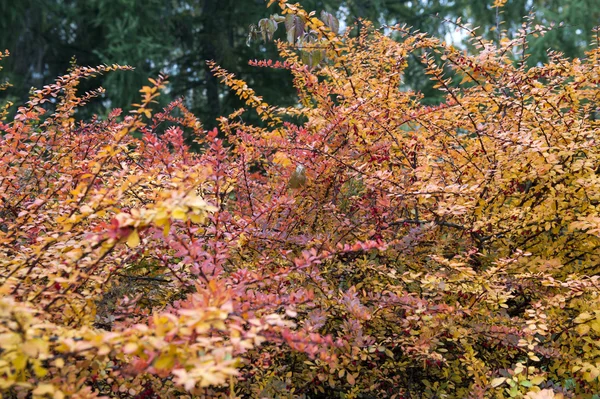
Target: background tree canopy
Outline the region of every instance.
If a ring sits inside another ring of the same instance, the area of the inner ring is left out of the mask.
[[[9,100],[22,101],[27,97],[27,88],[44,86],[68,69],[70,60],[74,58],[79,65],[126,64],[136,67],[135,72],[112,74],[100,81],[108,91],[110,100],[90,108],[90,112],[106,113],[108,107],[128,107],[137,97],[139,89],[148,76],[154,76],[161,71],[170,75],[170,96],[164,96],[164,102],[183,95],[188,106],[210,127],[215,126],[215,118],[241,105],[209,72],[204,61],[211,59],[244,79],[267,101],[287,105],[296,100],[295,90],[287,83],[287,71],[269,71],[248,66],[249,59],[274,57],[275,45],[257,40],[247,44],[249,26],[269,14],[262,0],[26,0],[19,2],[0,2],[0,25],[5,28],[0,38],[0,49],[8,49],[12,54],[5,62],[4,76],[16,87],[6,94]],[[478,33],[491,38],[497,36],[497,25],[511,33],[520,28],[524,17],[534,12],[537,21],[545,24],[564,22],[563,26],[531,42],[529,62],[534,64],[546,60],[546,48],[558,49],[570,57],[582,56],[592,37],[592,28],[600,22],[599,0],[508,0],[498,15],[492,0],[481,1],[459,0],[372,0],[311,0],[302,2],[304,9],[334,12],[347,27],[360,17],[381,23],[404,23],[416,29],[458,39],[461,35],[451,34],[455,27],[442,20],[460,18],[479,28]],[[435,102],[435,93],[414,59],[404,81]]]

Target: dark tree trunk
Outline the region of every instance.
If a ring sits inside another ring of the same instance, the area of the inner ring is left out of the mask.
[[[214,0],[204,0],[202,11],[203,27],[203,42],[201,46],[203,50],[202,54],[205,60],[212,60],[219,62],[219,55],[216,46],[222,28],[219,24],[217,18],[218,14],[217,7],[219,2]],[[205,63],[205,75],[207,110],[206,110],[208,117],[204,123],[207,128],[215,127],[216,123],[215,119],[220,116],[221,109],[219,95],[219,85],[218,81],[211,72],[209,67]]]

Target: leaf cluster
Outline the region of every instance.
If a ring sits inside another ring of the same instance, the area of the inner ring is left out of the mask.
[[[292,41],[278,44],[282,62],[254,61],[252,65],[288,69],[300,104],[287,108],[270,105],[245,82],[216,64],[210,64],[215,77],[235,92],[246,107],[220,119],[219,129],[207,131],[179,100],[157,112],[155,100],[167,81],[162,76],[141,89],[141,99],[128,116],[116,109],[107,118],[75,123],[74,112],[103,90],[78,94],[80,80],[127,66],[78,67],[33,95],[12,120],[1,125],[0,168],[0,388],[6,397],[202,397],[361,398],[379,397],[592,398],[599,390],[600,360],[600,269],[600,152],[598,142],[598,49],[590,50],[585,58],[570,61],[555,52],[548,63],[533,67],[515,60],[531,32],[526,30],[497,44],[472,34],[473,55],[437,39],[396,25],[389,35],[362,21],[358,33],[335,34],[333,20],[323,21],[298,6],[279,0],[283,21],[295,21],[312,39],[299,47],[294,24]],[[410,54],[416,54],[445,101],[436,106],[425,105],[421,94],[403,88]],[[192,152],[183,137],[192,135],[202,151]],[[316,64],[302,54],[318,50],[322,56]],[[248,113],[263,121],[259,127],[243,121]],[[268,33],[279,21],[261,23]]]

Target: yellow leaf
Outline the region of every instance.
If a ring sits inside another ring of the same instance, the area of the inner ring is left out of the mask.
[[[6,333],[0,334],[0,347],[6,348],[10,346],[15,345],[21,342],[21,340],[20,336],[16,333],[15,333],[9,332],[11,333]]]
[[[238,238],[238,242],[237,244],[240,248],[244,246],[248,241],[248,240],[247,236],[243,233],[241,233]]]
[[[591,328],[595,331],[595,332],[600,334],[600,320],[598,319],[596,319],[590,323]]]
[[[175,359],[173,355],[163,354],[157,358],[154,362],[153,364],[155,368],[160,369],[169,369],[173,367],[175,363]]]
[[[191,196],[187,198],[186,199],[185,204],[190,207],[197,209],[203,210],[209,212],[215,212],[219,209],[218,208],[208,203],[202,198],[198,196]]]
[[[577,333],[581,336],[587,335],[590,329],[590,326],[586,324],[579,324],[581,325],[577,325],[575,329]]]
[[[139,245],[140,241],[140,238],[137,229],[134,229],[129,235],[127,239],[127,245],[131,248],[133,248]]]
[[[163,231],[163,236],[166,237],[168,236],[170,229],[170,222],[169,224],[168,222],[164,224]]]
[[[186,196],[185,204],[189,206],[194,208],[203,209],[208,205],[206,201],[202,198],[198,196],[188,196],[187,198]]]
[[[167,212],[162,209],[158,211],[157,212],[154,218],[154,223],[158,226],[169,226],[170,224],[169,216]]]
[[[273,160],[273,162],[284,167],[290,166],[292,163],[286,154],[280,151],[279,151],[274,155]]]
[[[576,323],[579,324],[579,323],[583,323],[593,318],[593,317],[590,312],[584,312],[579,315],[573,320],[575,324]]]
[[[40,365],[39,362],[35,362],[33,365],[33,370],[36,376],[41,378],[42,377],[46,376],[48,374],[48,370]]]
[[[531,378],[530,379],[531,383],[535,385],[539,385],[546,380],[545,379],[543,376],[536,376]]]
[[[204,215],[194,214],[190,214],[189,216],[190,220],[194,223],[199,224],[203,223],[205,219],[205,217]]]
[[[23,354],[21,353],[15,357],[13,361],[13,364],[16,370],[19,371],[24,369],[27,363],[27,357]]]
[[[122,128],[117,134],[115,138],[116,141],[118,141],[123,138],[127,133],[128,135],[129,129],[127,128]]]
[[[495,388],[503,384],[506,380],[507,379],[503,377],[500,377],[492,379],[491,383],[491,387]]]
[[[138,349],[138,345],[135,343],[129,342],[131,343],[127,343],[122,349],[123,353],[127,354],[131,354],[136,352]]]
[[[97,353],[99,356],[103,356],[109,354],[111,351],[110,346],[106,345],[102,345],[98,350]]]
[[[532,353],[530,353],[529,355],[528,353],[529,359],[531,359],[533,361],[540,361],[541,359],[536,355]]]
[[[175,208],[174,208],[171,214],[173,219],[180,220],[184,220],[184,222],[187,218],[187,209],[186,209],[182,207],[177,207]]]
[[[42,396],[48,394],[53,394],[55,391],[55,387],[51,384],[40,384],[32,391],[32,395],[37,396]]]

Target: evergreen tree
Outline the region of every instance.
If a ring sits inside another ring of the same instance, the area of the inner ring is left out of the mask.
[[[249,26],[270,15],[263,0],[24,0],[19,2],[0,1],[0,26],[5,27],[0,39],[0,49],[8,49],[12,54],[4,63],[3,76],[12,82],[15,87],[7,92],[11,99],[21,101],[26,97],[29,87],[41,87],[68,69],[70,60],[74,57],[79,65],[128,64],[136,68],[135,72],[111,74],[101,80],[110,100],[89,108],[94,112],[105,113],[103,106],[126,108],[138,98],[138,90],[147,77],[163,71],[169,75],[171,84],[170,98],[164,97],[163,102],[182,95],[190,108],[200,116],[207,127],[216,125],[215,118],[242,105],[208,71],[205,60],[214,60],[244,79],[269,101],[285,105],[295,102],[295,91],[287,83],[286,71],[271,71],[247,66],[250,59],[276,57],[274,44],[254,41],[247,45]],[[347,27],[363,17],[382,24],[404,23],[434,35],[447,35],[456,28],[443,20],[461,18],[474,26],[489,39],[499,39],[499,29],[510,35],[520,28],[525,16],[533,12],[540,23],[565,22],[562,26],[531,42],[528,62],[537,63],[547,60],[546,48],[561,49],[569,57],[582,56],[592,36],[592,28],[600,22],[600,0],[510,0],[499,10],[493,6],[493,1],[449,0],[312,0],[301,2],[306,9],[336,13]],[[421,91],[435,103],[437,95],[419,66],[419,60],[414,58],[405,78],[407,84]],[[90,89],[84,81],[80,89]]]

